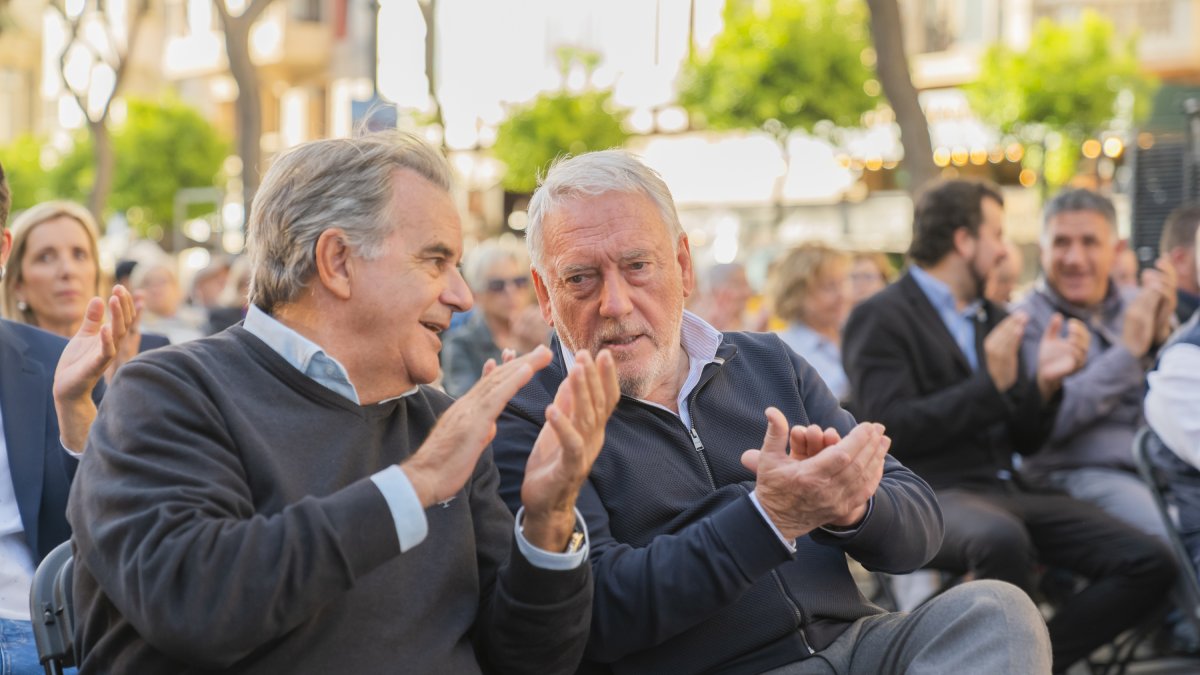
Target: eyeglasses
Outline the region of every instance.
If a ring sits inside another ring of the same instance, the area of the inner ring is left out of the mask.
[[[510,287],[516,290],[522,290],[527,288],[530,282],[529,278],[523,276],[506,279],[489,279],[486,283],[486,291],[494,293],[500,293],[505,291],[506,287]]]

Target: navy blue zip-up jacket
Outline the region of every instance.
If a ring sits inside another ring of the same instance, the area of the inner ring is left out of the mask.
[[[739,462],[744,450],[760,447],[766,429],[765,408],[776,405],[792,424],[819,424],[848,434],[854,423],[809,364],[773,334],[725,333],[715,363],[709,364],[688,400],[693,430],[668,411],[623,396],[606,428],[605,445],[576,503],[589,527],[595,589],[591,635],[585,656],[589,661],[610,664],[614,673],[755,673],[803,659],[831,644],[854,620],[883,611],[860,595],[843,556],[848,554],[870,569],[902,574],[924,565],[939,549],[943,532],[941,513],[930,486],[889,456],[871,513],[852,536],[841,537],[819,530],[797,540],[797,553],[791,554],[748,498],[756,477]],[[493,445],[505,501],[516,510],[526,460],[565,372],[556,340],[554,361],[516,395],[501,418]]]

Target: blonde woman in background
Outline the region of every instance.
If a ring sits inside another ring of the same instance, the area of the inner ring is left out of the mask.
[[[22,212],[12,223],[13,246],[4,277],[3,315],[10,320],[31,325],[66,338],[73,336],[83,321],[87,305],[91,298],[100,295],[100,268],[98,260],[97,229],[94,219],[84,207],[68,201],[53,201],[36,205]]]
[[[840,402],[848,400],[850,393],[849,381],[843,368],[841,352],[841,328],[850,308],[850,256],[822,244],[809,243],[787,252],[774,267],[768,287],[768,297],[776,315],[789,325],[778,333],[783,341],[812,365]]]

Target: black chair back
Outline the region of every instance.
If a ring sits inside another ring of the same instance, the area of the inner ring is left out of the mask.
[[[1200,635],[1200,578],[1170,512],[1172,494],[1169,477],[1166,471],[1151,461],[1150,456],[1153,449],[1160,448],[1166,449],[1156,434],[1150,428],[1142,428],[1134,440],[1133,452],[1136,466],[1141,477],[1149,488],[1167,531],[1170,546],[1180,568],[1180,585],[1183,595],[1181,608]]]
[[[71,595],[73,579],[73,552],[69,540],[54,548],[37,567],[32,582],[30,596],[30,611],[32,628],[40,661],[48,675],[60,675],[65,668],[77,665],[73,636],[74,622],[73,605]]]

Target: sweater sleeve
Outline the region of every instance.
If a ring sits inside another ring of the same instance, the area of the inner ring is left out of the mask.
[[[924,565],[934,556],[940,547],[944,531],[942,516],[937,500],[927,483],[889,455],[885,460],[884,472],[874,496],[874,503],[867,517],[850,535],[833,533],[820,529],[810,532],[809,536],[816,542],[838,547],[869,569],[893,573],[907,573]],[[835,427],[844,436],[853,428],[854,419],[840,407],[835,396],[817,375],[815,369],[794,352],[788,349],[798,376],[798,385],[804,407],[811,421],[823,427]]]
[[[377,567],[401,553],[387,502],[373,482],[365,477],[326,497],[304,496],[272,515],[256,514],[252,490],[216,405],[190,376],[152,360],[138,359],[126,365],[106,396],[79,471],[67,512],[75,532],[76,554],[111,602],[149,644],[173,659],[212,669],[229,667],[263,645],[293,629]]]
[[[582,565],[570,570],[549,570],[535,566],[523,556],[513,537],[513,518],[498,493],[499,476],[490,449],[484,455],[473,477],[470,496],[481,582],[481,607],[474,631],[477,646],[482,656],[499,673],[572,673],[580,662],[589,634],[592,591],[590,566]]]

